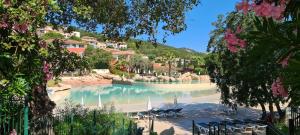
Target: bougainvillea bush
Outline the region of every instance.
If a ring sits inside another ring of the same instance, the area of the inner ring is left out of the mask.
[[[259,0],[251,1],[243,0],[242,2],[237,4],[237,9],[242,12],[246,16],[252,16],[253,18],[254,28],[245,34],[241,33],[240,38],[232,36],[233,34],[226,31],[225,38],[229,50],[234,53],[238,50],[250,52],[248,57],[249,63],[257,63],[259,59],[267,59],[271,62],[279,65],[278,67],[279,73],[277,77],[273,79],[272,90],[274,96],[288,97],[291,98],[291,103],[299,106],[300,84],[300,44],[300,22],[299,24],[300,16],[300,2],[295,0]],[[243,42],[238,41],[243,41],[247,42],[248,46]]]
[[[230,104],[234,102],[248,106],[255,106],[260,105],[263,111],[263,117],[266,113],[266,105],[269,105],[270,112],[273,113],[273,104],[276,107],[280,115],[284,116],[279,104],[288,102],[291,105],[299,105],[300,101],[298,97],[300,96],[299,89],[300,80],[299,45],[300,37],[299,30],[300,26],[299,19],[299,11],[300,3],[296,1],[270,0],[257,0],[253,1],[241,0],[237,5],[237,10],[230,13],[225,17],[220,15],[217,21],[213,25],[217,28],[211,32],[211,38],[208,45],[208,51],[212,53],[206,59],[206,64],[209,75],[218,86],[222,95],[221,99],[223,103]]]
[[[49,79],[58,77],[65,71],[72,71],[76,69],[83,69],[89,64],[83,59],[74,54],[70,54],[65,50],[61,48],[61,41],[57,39],[51,43],[47,43],[37,36],[36,32],[38,28],[42,28],[48,25],[53,25],[54,28],[76,24],[82,28],[89,30],[95,30],[97,26],[103,26],[103,34],[107,38],[119,40],[126,39],[140,35],[149,35],[149,40],[156,42],[155,36],[159,26],[168,34],[176,34],[186,29],[185,18],[185,13],[190,10],[199,3],[199,0],[171,1],[127,1],[107,0],[103,1],[75,0],[0,0],[0,95],[2,101],[10,101],[5,97],[24,97],[26,94],[29,99],[31,113],[35,116],[44,115],[50,113],[54,107],[54,103],[49,99],[46,89],[46,83]]]
[[[46,89],[46,84],[49,79],[60,76],[62,72],[76,70],[74,69],[82,68],[83,62],[77,54],[72,54],[63,49],[62,46],[61,41],[55,40],[51,43],[47,43],[38,37],[36,33],[37,29],[46,26],[46,21],[45,17],[50,7],[53,11],[56,7],[55,2],[51,0],[28,0],[20,1],[2,0],[0,3],[0,79],[0,95],[2,107],[1,106],[2,111],[12,106],[5,106],[5,101],[9,101],[12,98],[23,97],[27,96],[29,100],[31,111],[35,116],[44,115],[51,112],[55,105],[49,98]]]

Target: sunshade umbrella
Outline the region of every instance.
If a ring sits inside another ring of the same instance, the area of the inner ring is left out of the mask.
[[[102,107],[101,96],[99,92],[98,97],[98,108],[102,109]]]
[[[152,107],[150,97],[148,97],[147,108],[148,111],[152,109]]]
[[[84,106],[84,100],[82,95],[81,100],[81,105]]]
[[[174,98],[174,104],[176,108],[178,104],[177,98],[176,94]]]

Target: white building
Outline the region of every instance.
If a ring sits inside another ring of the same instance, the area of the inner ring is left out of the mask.
[[[106,42],[106,46],[109,47],[116,49],[127,49],[127,44],[124,42],[117,42],[111,41],[113,42]]]
[[[50,32],[54,32],[62,34],[65,38],[69,38],[73,36],[80,38],[80,32],[74,31],[70,33],[65,33],[63,29],[59,28],[60,29],[53,29],[53,27],[51,26],[45,26],[47,27],[37,29],[37,33],[40,37],[41,36],[45,34]]]
[[[87,36],[83,36],[81,39],[88,44],[94,47],[95,48],[99,48],[97,46],[97,42],[98,42],[96,38]]]
[[[103,42],[97,42],[97,47],[103,49],[107,47],[105,43]]]
[[[80,32],[74,31],[70,33],[63,33],[63,34],[65,38],[69,38],[73,36],[80,38]]]

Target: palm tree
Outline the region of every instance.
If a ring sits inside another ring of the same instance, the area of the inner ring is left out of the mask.
[[[169,77],[171,77],[172,64],[173,64],[175,60],[175,56],[174,53],[170,52],[167,52],[163,57],[164,62],[168,64],[168,69]]]

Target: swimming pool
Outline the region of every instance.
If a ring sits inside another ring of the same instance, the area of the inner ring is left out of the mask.
[[[149,98],[150,98],[152,106],[159,106],[166,103],[172,103],[176,95],[178,102],[183,103],[190,103],[194,101],[192,99],[214,94],[216,93],[216,89],[215,85],[207,83],[198,83],[192,82],[190,83],[136,83],[132,85],[124,85],[116,84],[96,86],[83,86],[74,88],[73,87],[65,97],[70,100],[75,104],[83,104],[89,107],[94,107],[98,105],[100,95],[100,100],[101,104],[105,105],[110,104],[114,104],[118,109],[125,110],[132,110],[132,108],[138,108],[143,107],[145,108]]]

